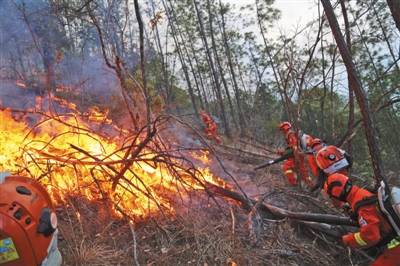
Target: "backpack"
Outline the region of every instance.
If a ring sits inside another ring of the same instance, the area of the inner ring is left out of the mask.
[[[377,193],[378,202],[379,204],[379,208],[391,225],[398,236],[400,236],[400,188],[395,186],[390,190],[388,186],[385,181],[381,181]]]

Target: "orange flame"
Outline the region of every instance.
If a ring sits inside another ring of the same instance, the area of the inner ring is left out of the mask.
[[[39,180],[47,189],[54,200],[58,203],[64,204],[69,195],[83,195],[90,200],[109,199],[114,203],[114,211],[118,214],[124,213],[132,217],[145,217],[162,209],[170,213],[174,213],[171,198],[182,190],[204,189],[199,180],[220,185],[225,185],[223,181],[212,174],[208,168],[200,169],[193,173],[195,178],[185,171],[178,172],[180,182],[161,162],[154,165],[146,163],[146,159],[153,159],[157,155],[147,150],[141,153],[141,160],[133,163],[130,168],[119,181],[114,191],[112,189],[112,180],[124,166],[124,156],[127,150],[122,141],[129,136],[122,136],[107,138],[91,129],[92,124],[98,122],[113,123],[107,117],[107,112],[102,112],[97,108],[90,109],[85,120],[78,114],[74,105],[59,99],[55,99],[60,103],[71,107],[73,113],[56,116],[47,116],[39,120],[35,127],[26,122],[25,113],[20,120],[8,109],[0,110],[0,171],[10,171],[15,174],[26,175]],[[208,153],[197,154],[203,163],[209,164]],[[36,101],[41,103],[41,98]]]

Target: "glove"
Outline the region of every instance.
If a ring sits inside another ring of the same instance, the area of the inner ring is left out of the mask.
[[[351,233],[347,234],[342,236],[342,241],[345,246],[350,246],[351,241],[353,238],[353,234]]]

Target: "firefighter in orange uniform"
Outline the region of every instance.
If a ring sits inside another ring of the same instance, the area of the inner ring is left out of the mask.
[[[200,114],[202,120],[205,125],[205,132],[206,136],[210,139],[214,139],[219,145],[221,142],[221,140],[219,136],[218,135],[218,129],[217,125],[213,119],[204,111],[202,111],[198,114]]]
[[[396,235],[394,230],[386,218],[384,217],[377,204],[377,196],[370,192],[357,186],[353,185],[350,179],[346,175],[338,173],[330,174],[324,185],[324,191],[331,197],[336,200],[349,203],[352,210],[357,219],[360,229],[358,232],[345,234],[342,238],[344,245],[354,248],[367,248],[375,246],[381,250],[380,254],[372,264],[374,266],[400,266],[400,237]],[[316,159],[324,160],[322,157]]]
[[[304,157],[299,151],[298,146],[298,139],[295,132],[291,130],[292,126],[289,122],[282,122],[279,126],[279,130],[284,134],[286,141],[287,145],[287,149],[292,149],[294,156],[284,161],[282,168],[284,173],[288,180],[291,185],[297,185],[297,177],[296,173],[298,173],[303,181],[310,187],[312,187],[312,180],[308,173],[307,169],[305,164]],[[281,155],[284,151],[278,151]]]

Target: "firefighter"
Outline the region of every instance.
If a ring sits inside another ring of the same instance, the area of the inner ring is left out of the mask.
[[[393,228],[380,210],[377,200],[377,196],[370,192],[357,186],[353,185],[348,176],[340,173],[334,173],[329,175],[324,185],[324,190],[328,195],[334,199],[350,205],[352,211],[356,217],[360,228],[358,232],[345,234],[342,238],[344,245],[354,248],[360,248],[379,247],[380,253],[372,264],[374,266],[400,266],[400,237],[396,235]]]
[[[0,173],[0,265],[9,266],[57,266],[61,265],[61,255],[57,247],[57,218],[50,198],[48,194],[40,184],[34,180],[26,177],[5,175]]]
[[[292,185],[297,185],[297,172],[300,176],[302,181],[304,181],[309,187],[313,186],[311,177],[309,175],[305,163],[304,159],[304,155],[299,151],[298,147],[299,143],[297,135],[292,129],[292,125],[288,122],[283,122],[279,124],[279,130],[284,134],[287,145],[287,149],[292,149],[294,156],[289,158],[284,161],[282,167],[284,174],[287,178],[289,183]],[[284,151],[278,149],[277,153],[283,155]]]
[[[200,114],[202,120],[205,125],[205,132],[206,136],[210,139],[214,139],[218,144],[221,144],[221,140],[218,134],[218,129],[217,125],[213,119],[204,111],[202,111],[198,114]]]

